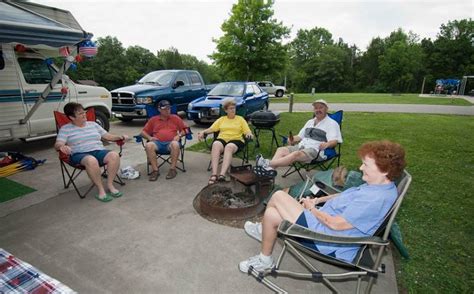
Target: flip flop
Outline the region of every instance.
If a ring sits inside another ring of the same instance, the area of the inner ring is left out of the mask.
[[[110,192],[110,196],[112,196],[114,198],[118,198],[124,195],[123,194],[121,191],[119,191],[115,193]]]
[[[96,195],[95,196],[96,199],[100,201],[106,203],[104,202],[109,202],[113,200],[113,196],[112,198],[111,196],[108,192],[104,198],[100,198],[98,194]]]
[[[223,175],[219,175],[217,179],[218,182],[225,182],[226,181],[226,177]]]

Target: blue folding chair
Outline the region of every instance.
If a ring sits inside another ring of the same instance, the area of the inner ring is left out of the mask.
[[[336,147],[332,148],[328,148],[324,150],[324,154],[326,157],[326,159],[322,159],[319,155],[309,163],[295,162],[291,165],[287,171],[281,177],[286,177],[296,172],[298,173],[302,180],[306,180],[305,179],[299,170],[304,169],[308,171],[318,168],[322,170],[328,170],[336,161],[338,166],[340,165],[341,149],[341,143],[338,143]],[[343,110],[338,111],[327,115],[338,123],[342,134]]]
[[[178,164],[180,164],[175,167],[179,170],[183,172],[187,172],[186,171],[184,160],[185,147],[188,140],[192,140],[192,132],[190,127],[185,127],[185,134],[179,138],[180,153],[178,159]],[[158,161],[158,169],[166,163],[171,164],[171,155],[169,149],[165,152],[159,152],[157,149],[156,153]],[[152,105],[146,105],[146,108],[148,119],[160,113],[158,109]],[[141,144],[145,149],[145,142],[144,138],[140,135],[134,136],[136,142]],[[177,114],[177,107],[175,104],[171,106],[171,114]],[[150,175],[150,166],[151,164],[147,157],[147,174]]]

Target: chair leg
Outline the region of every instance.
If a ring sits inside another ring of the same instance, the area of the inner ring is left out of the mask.
[[[65,188],[67,188],[66,185],[65,177],[64,172],[65,172],[64,170],[65,166],[64,168],[64,164],[61,160],[60,163],[61,171],[63,182],[64,189]]]
[[[181,161],[180,159],[182,166],[182,170],[180,171],[186,172],[184,160],[184,146],[181,150]]]
[[[302,167],[299,166],[298,163],[293,163],[288,169],[282,176],[284,178],[296,172],[297,172],[302,180],[306,180],[305,179],[301,173],[300,170]]]
[[[115,177],[114,181],[112,181],[122,186],[126,185],[125,184],[119,175],[117,174]]]
[[[74,181],[80,173],[83,170],[79,170],[81,171],[75,175],[76,169],[71,173],[69,171],[66,166],[63,166],[63,169],[66,173],[69,179],[68,183],[64,185],[66,190],[68,188],[70,184],[72,184],[78,196],[82,199],[84,199],[89,192],[91,191],[94,186],[93,183],[86,192],[82,194],[79,189],[76,185]]]

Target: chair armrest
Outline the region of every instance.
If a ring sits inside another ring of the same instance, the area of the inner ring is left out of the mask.
[[[140,134],[136,135],[132,137],[134,138],[136,143],[141,143],[143,147],[144,149],[145,147],[145,141],[148,142],[150,141],[148,140],[144,140],[144,137]]]
[[[278,233],[285,236],[301,238],[314,241],[320,242],[340,244],[376,245],[383,246],[388,245],[389,241],[376,236],[364,237],[348,237],[328,235],[318,233],[311,230],[305,227],[290,222],[284,219],[278,228]]]
[[[70,155],[69,155],[65,153],[60,150],[55,150],[58,152],[58,156],[60,160],[65,162],[68,163],[70,162]]]
[[[210,133],[205,134],[207,133],[205,133],[203,134],[204,140],[203,140],[205,144],[207,149],[211,150],[212,146],[212,143],[216,140],[219,133],[219,131],[215,132],[212,132],[213,136],[213,139],[211,144],[209,145],[208,141],[207,140],[208,135],[212,134]]]
[[[193,134],[190,127],[186,127],[186,128],[182,130],[184,130],[184,134],[183,134],[179,136],[179,141],[182,146],[184,146],[188,140],[192,140],[193,139],[192,134]]]

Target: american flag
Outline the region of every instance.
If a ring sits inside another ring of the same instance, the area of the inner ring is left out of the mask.
[[[86,47],[84,46],[79,48],[79,53],[87,57],[92,57],[96,55],[97,55],[98,49],[98,48],[94,46],[92,47]]]

